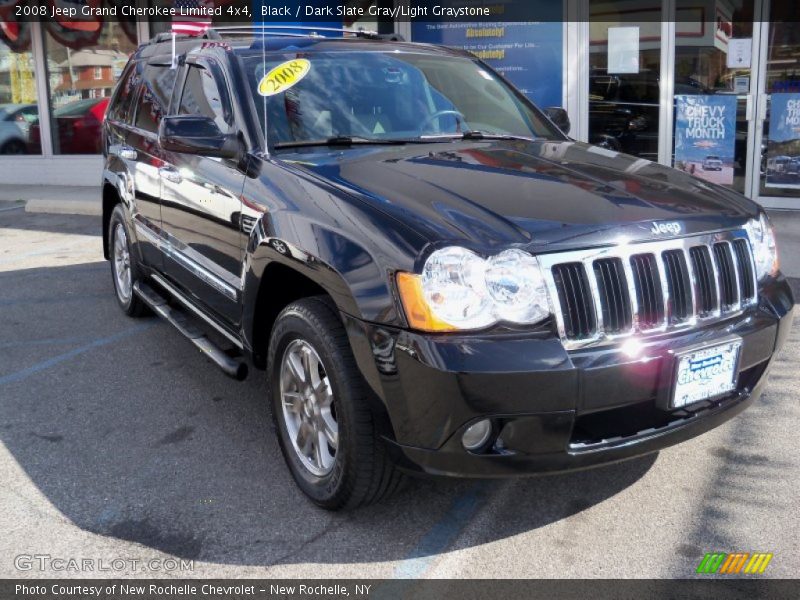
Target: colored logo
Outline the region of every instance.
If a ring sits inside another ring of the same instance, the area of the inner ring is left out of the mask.
[[[773,557],[773,553],[732,553],[728,554],[720,552],[706,554],[697,568],[696,572],[700,574],[763,574]]]

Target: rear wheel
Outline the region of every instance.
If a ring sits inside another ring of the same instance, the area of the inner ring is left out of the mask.
[[[125,313],[132,317],[138,317],[147,313],[147,307],[135,294],[133,290],[134,283],[139,279],[139,269],[131,251],[130,240],[125,220],[125,214],[121,205],[116,205],[110,219],[108,245],[110,252],[112,277],[118,302]]]
[[[26,154],[26,146],[24,142],[17,140],[13,140],[6,143],[0,150],[0,154],[15,155]]]
[[[272,412],[284,457],[297,484],[318,506],[333,510],[353,508],[380,500],[398,487],[402,477],[389,458],[370,404],[369,389],[355,364],[346,333],[333,304],[326,296],[301,299],[285,308],[274,325],[268,355],[269,390]]]

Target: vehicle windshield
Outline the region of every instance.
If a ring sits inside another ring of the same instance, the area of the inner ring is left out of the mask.
[[[302,54],[295,53],[242,56],[243,64],[270,147],[277,148],[336,138],[357,138],[359,142],[401,140],[425,141],[442,137],[459,137],[471,132],[485,136],[507,136],[529,138],[564,139],[562,134],[552,126],[543,114],[494,74],[473,59],[424,54],[351,51]],[[266,97],[259,95],[259,83],[275,66],[303,57],[310,65],[304,77],[280,93]]]

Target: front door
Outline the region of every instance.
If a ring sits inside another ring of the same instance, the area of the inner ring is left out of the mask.
[[[244,176],[232,161],[189,154],[164,152],[164,162],[159,171],[161,182],[161,213],[163,229],[168,241],[165,257],[165,272],[170,279],[198,302],[229,324],[238,324],[240,318],[239,301],[241,286],[241,235],[239,227]],[[176,113],[210,116],[223,132],[232,132],[233,123],[227,85],[219,69],[210,62],[203,64],[194,63],[186,65]]]
[[[762,50],[758,64],[759,73],[754,111],[758,122],[758,130],[754,138],[754,169],[758,175],[753,180],[752,195],[763,205],[774,208],[800,209],[800,25],[797,21],[797,8],[795,3],[781,0],[763,0],[761,27]]]

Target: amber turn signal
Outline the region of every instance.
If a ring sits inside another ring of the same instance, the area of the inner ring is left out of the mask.
[[[400,272],[397,276],[397,284],[404,311],[409,324],[414,329],[429,332],[448,332],[457,331],[458,328],[440,319],[433,314],[424,296],[421,277],[412,273]]]

